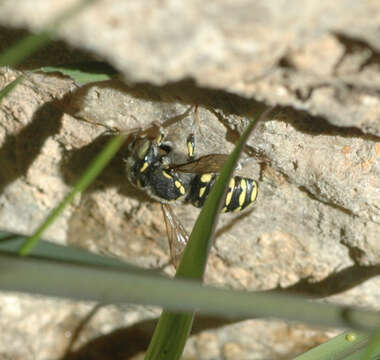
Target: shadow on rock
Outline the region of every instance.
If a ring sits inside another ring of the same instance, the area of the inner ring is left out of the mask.
[[[62,111],[55,107],[52,101],[41,106],[34,114],[31,122],[18,133],[7,135],[3,144],[0,150],[0,167],[2,170],[0,176],[0,192],[2,192],[6,186],[27,173],[28,169],[36,158],[41,153],[41,149],[48,138],[60,131],[61,123]]]

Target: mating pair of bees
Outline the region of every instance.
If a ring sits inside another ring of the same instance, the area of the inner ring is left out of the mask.
[[[144,191],[151,197],[161,203],[169,241],[172,261],[176,266],[181,251],[188,240],[188,235],[171,208],[169,204],[175,202],[190,203],[197,207],[202,207],[216,180],[217,174],[228,156],[223,154],[212,154],[195,159],[195,139],[193,133],[187,137],[187,162],[182,164],[174,164],[171,160],[171,155],[173,148],[170,142],[165,141],[165,136],[162,130],[158,130],[158,135],[154,136],[148,134],[136,133],[133,140],[129,146],[126,161],[127,176],[131,184]],[[252,179],[238,176],[231,177],[221,212],[239,212],[254,202],[257,196],[258,188],[257,182]]]

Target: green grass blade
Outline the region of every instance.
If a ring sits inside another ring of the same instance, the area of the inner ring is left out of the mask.
[[[51,38],[56,32],[59,26],[61,25],[71,17],[75,15],[87,6],[98,0],[83,0],[76,3],[54,19],[42,30],[36,34],[29,35],[17,42],[6,50],[0,55],[0,66],[5,66],[16,65],[50,42]],[[0,91],[0,100],[11,92],[17,84],[18,84],[23,80],[23,76],[21,76],[9,84]]]
[[[38,34],[30,35],[19,41],[1,54],[0,57],[0,66],[16,65],[23,61],[26,58],[47,44],[57,31],[60,25],[61,25],[71,17],[79,13],[84,7],[97,0],[83,0],[76,3],[54,19],[41,31]]]
[[[361,360],[370,360],[376,358],[376,359],[380,359],[380,327],[378,327],[378,328],[373,336],[370,340],[368,345],[361,356],[358,358]]]
[[[363,350],[368,344],[370,338],[367,334],[361,333],[345,332],[324,343],[297,357],[293,360],[328,360],[347,359],[352,356],[354,356],[354,359],[359,360],[360,358],[359,353],[363,352]]]
[[[176,273],[176,277],[186,277],[201,280],[203,276],[206,265],[209,250],[213,241],[213,237],[214,231],[220,211],[221,206],[230,179],[237,164],[244,145],[257,123],[259,119],[263,114],[265,109],[261,109],[250,123],[236,144],[234,149],[228,158],[209,195],[197,219],[191,234],[187,245],[182,256],[181,262]],[[267,115],[272,109],[271,109],[265,111]]]
[[[23,81],[24,77],[22,74],[21,76],[19,76],[13,81],[8,84],[2,89],[0,91],[0,101],[12,91],[17,85]]]
[[[305,353],[295,358],[294,360],[330,360],[332,359],[337,360],[341,359],[348,360],[369,360],[380,359],[380,335],[378,329],[374,336],[371,338],[368,334],[355,332],[346,332],[339,335],[321,345],[316,347]]]
[[[83,249],[74,247],[60,245],[48,241],[40,240],[30,252],[30,256],[42,259],[57,261],[63,261],[85,265],[94,265],[109,266],[115,269],[119,268],[132,271],[141,270],[139,267],[125,263],[115,258],[107,257],[95,254]],[[0,253],[18,255],[19,250],[28,237],[5,232],[0,232]]]
[[[375,330],[380,322],[380,313],[371,311],[357,310],[332,304],[315,302],[301,298],[282,295],[238,291],[202,286],[200,282],[181,278],[172,279],[144,272],[127,271],[109,266],[88,265],[30,257],[20,257],[0,252],[0,290],[22,291],[31,293],[107,303],[132,303],[161,306],[179,312],[197,311],[208,314],[244,318],[267,317],[306,322],[324,326],[349,327],[364,330]]]
[[[86,63],[71,64],[67,64],[59,66],[49,66],[43,67],[37,70],[47,73],[58,72],[71,78],[78,84],[82,85],[94,82],[106,81],[111,79],[117,75],[117,71],[109,65],[105,63],[99,62],[84,62]]]
[[[3,52],[0,56],[0,66],[16,65],[20,63],[25,59],[44,46],[51,40],[51,36],[46,32],[42,32],[38,34],[29,35],[19,41],[8,49]]]
[[[125,136],[121,134],[111,139],[105,147],[91,163],[76,184],[73,189],[55,209],[51,212],[43,223],[25,243],[20,250],[20,255],[27,255],[39,240],[42,234],[53,222],[64,209],[73,199],[76,194],[85,190],[89,186],[119,149],[125,140]]]
[[[176,274],[176,277],[202,280],[207,261],[208,253],[212,243],[214,231],[221,206],[229,180],[232,175],[244,145],[263,111],[260,111],[256,117],[250,123],[237,143],[233,152],[228,158],[201,211],[198,217],[186,247]],[[183,314],[179,313],[174,313],[164,310],[160,318],[154,333],[145,358],[146,360],[157,359],[179,359],[181,355],[193,322],[194,313]]]
[[[161,315],[152,337],[149,347],[145,356],[145,360],[164,360],[180,359],[185,345],[191,329],[194,317],[194,312],[188,313],[171,312],[168,310],[164,310]]]

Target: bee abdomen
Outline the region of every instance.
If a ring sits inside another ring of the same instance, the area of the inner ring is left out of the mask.
[[[205,201],[211,190],[212,185],[215,184],[216,174],[210,173],[206,173],[197,175],[193,178],[190,184],[190,191],[188,196],[187,201],[192,203],[195,207],[202,207]]]
[[[222,212],[237,212],[245,208],[256,200],[258,189],[257,182],[252,179],[238,176],[231,178],[229,184],[227,192],[222,209]],[[200,175],[196,175],[192,180],[189,195],[187,200],[197,207],[202,207],[211,190],[212,186],[215,182],[217,175],[210,173]]]
[[[244,209],[249,205],[253,203],[256,199],[258,191],[258,186],[257,182],[252,179],[238,176],[234,176],[236,177],[231,178],[222,210],[222,212],[237,212]]]

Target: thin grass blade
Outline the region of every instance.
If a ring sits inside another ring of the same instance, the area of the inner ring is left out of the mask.
[[[141,268],[121,261],[115,258],[107,257],[96,254],[80,248],[60,245],[49,241],[40,240],[30,252],[29,256],[37,258],[55,261],[62,261],[70,263],[77,263],[83,265],[93,265],[108,266],[117,269],[119,268],[125,270],[132,271],[141,270]],[[0,232],[0,254],[18,255],[20,247],[24,244],[28,237],[5,232]]]
[[[326,303],[318,303],[302,298],[282,295],[237,291],[203,286],[197,281],[180,278],[172,279],[143,271],[127,271],[118,267],[90,264],[81,264],[58,260],[30,257],[21,257],[0,252],[0,290],[18,291],[83,300],[95,301],[105,303],[131,303],[162,306],[177,312],[198,311],[205,314],[227,316],[240,319],[244,318],[267,317],[306,322],[317,325],[343,327],[359,330],[374,331],[380,321],[380,316],[378,312],[359,310]]]
[[[264,111],[262,109],[255,118],[250,123],[237,143],[233,152],[229,156],[198,217],[184,252],[176,274],[176,278],[188,278],[198,280],[202,280],[206,265],[209,250],[212,244],[214,231],[221,206],[229,180],[232,175],[244,145],[258,120]],[[145,358],[146,360],[169,359],[179,359],[181,355],[192,325],[194,313],[174,313],[165,309],[161,315],[150,344]]]
[[[111,139],[101,152],[96,157],[91,163],[75,185],[73,189],[55,209],[51,212],[43,223],[25,243],[20,250],[20,255],[28,255],[30,252],[39,240],[44,231],[49,227],[69,203],[74,199],[75,195],[83,191],[90,185],[120,148],[124,142],[126,135],[120,134]]]
[[[18,64],[38,50],[49,43],[51,39],[56,33],[59,27],[60,26],[71,17],[77,14],[90,4],[98,0],[83,0],[77,2],[72,6],[67,9],[61,14],[55,18],[37,34],[30,35],[19,41],[5,51],[0,56],[0,66],[5,66],[16,65]]]
[[[176,277],[185,277],[195,279],[202,280],[206,265],[209,250],[213,242],[214,231],[229,181],[240,157],[244,145],[261,117],[265,117],[272,109],[262,108],[251,121],[236,144],[234,149],[227,159],[224,166],[213,187],[197,219],[182,257],[181,262],[176,273]]]

